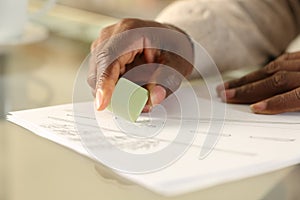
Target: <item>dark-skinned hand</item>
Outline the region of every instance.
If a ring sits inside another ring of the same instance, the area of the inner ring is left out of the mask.
[[[291,112],[300,111],[300,52],[296,52],[294,53],[287,53],[279,57],[261,69],[253,72],[238,79],[229,81],[217,87],[218,94],[223,101],[229,103],[233,103],[252,104],[251,108],[254,113],[263,114],[277,114],[287,112]]]
[[[149,99],[143,111],[148,112],[154,106],[160,103],[169,95],[179,87],[183,79],[161,66],[164,65],[173,69],[183,77],[187,76],[191,73],[193,68],[192,64],[182,57],[172,52],[161,49],[149,48],[152,42],[155,42],[157,46],[163,47],[170,43],[175,48],[185,52],[187,57],[193,57],[193,47],[187,35],[179,29],[171,25],[156,22],[137,19],[124,19],[119,22],[103,29],[98,37],[93,43],[91,47],[91,52],[90,67],[87,80],[95,97],[95,105],[99,111],[105,109],[108,105],[110,101],[116,84],[119,78],[123,76],[127,72],[138,66],[145,64],[150,64],[148,68],[137,72],[130,75],[128,79],[134,82],[152,82],[143,86],[149,91]],[[170,33],[174,32],[179,33],[184,36],[182,40],[178,41],[171,33],[168,37],[153,33],[149,39],[138,32],[130,32],[129,30],[136,29],[150,27],[160,28],[166,30],[170,30]],[[121,48],[128,49],[135,46],[139,47],[133,50],[117,56],[112,62],[110,62],[111,56],[117,54],[116,52]],[[155,84],[163,81],[166,85]],[[120,34],[129,32],[128,34]]]

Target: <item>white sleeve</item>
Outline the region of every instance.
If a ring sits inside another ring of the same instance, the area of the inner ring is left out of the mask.
[[[186,32],[192,38],[202,46],[204,47],[217,65],[220,71],[249,66],[255,66],[262,65],[283,52],[291,41],[298,35],[300,27],[300,0],[217,0],[213,1],[209,0],[186,0],[184,1],[178,1],[172,4],[163,10],[156,20],[163,23],[168,23],[177,26]],[[195,50],[195,57],[197,57],[197,50]]]

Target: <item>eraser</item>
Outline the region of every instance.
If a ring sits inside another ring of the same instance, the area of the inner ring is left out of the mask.
[[[117,116],[121,117],[126,120],[133,122],[135,122],[141,113],[148,99],[148,91],[144,88],[124,78],[120,78],[117,83],[114,90],[111,100],[111,101],[107,109],[114,113]]]

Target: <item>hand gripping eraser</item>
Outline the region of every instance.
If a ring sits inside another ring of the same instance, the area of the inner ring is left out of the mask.
[[[117,83],[115,87],[114,91],[112,95],[111,101],[107,109],[114,113],[115,115],[132,122],[135,122],[141,113],[148,99],[148,91],[144,88],[124,78],[120,78]]]

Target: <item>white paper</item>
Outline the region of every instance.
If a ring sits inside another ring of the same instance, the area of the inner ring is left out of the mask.
[[[128,174],[113,170],[115,174],[162,195],[172,196],[194,191],[226,182],[261,174],[299,163],[300,159],[300,113],[291,113],[273,116],[257,115],[251,113],[247,105],[227,105],[224,125],[217,144],[212,152],[204,159],[199,159],[199,155],[203,142],[208,137],[216,137],[213,133],[207,136],[211,114],[211,100],[222,109],[224,105],[214,95],[211,99],[207,94],[197,95],[201,115],[199,123],[202,125],[196,130],[190,130],[186,126],[187,134],[196,132],[195,141],[184,155],[174,163],[158,171],[145,174]],[[84,111],[93,105],[92,102],[76,104],[83,111],[74,113],[72,104],[22,111],[13,112],[8,116],[8,120],[28,129],[34,133],[71,149],[85,156],[96,159],[93,155],[89,154],[82,144],[74,123],[74,115],[79,115],[85,125],[87,133],[97,131],[99,127],[90,126],[90,122],[98,118],[104,123],[98,125],[105,131],[105,137],[114,145],[127,152],[141,154],[158,151],[173,141],[176,135],[176,131],[180,125],[179,120],[196,120],[194,116],[187,116],[183,119],[170,109],[174,109],[174,96],[164,102],[165,108],[169,113],[170,118],[165,122],[164,130],[157,130],[162,133],[150,138],[127,137],[114,122],[115,117],[108,111],[96,112],[94,117]],[[137,125],[149,130],[156,130],[163,121],[158,113],[153,121],[149,122],[149,117],[146,113],[139,118]],[[183,86],[177,95],[183,95],[186,90]],[[222,122],[222,118],[214,120]],[[96,146],[102,145],[94,141]],[[189,100],[189,95],[184,97]],[[104,145],[103,150],[108,150]],[[199,87],[197,91],[203,91]]]

